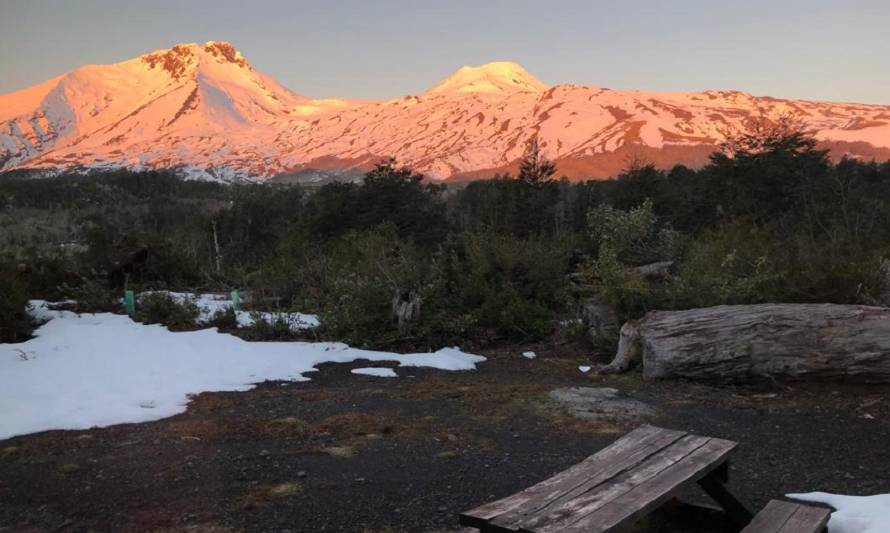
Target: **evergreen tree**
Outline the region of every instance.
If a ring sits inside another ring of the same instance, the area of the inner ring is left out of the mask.
[[[518,179],[523,182],[533,186],[540,186],[541,184],[551,180],[556,171],[555,165],[540,154],[538,138],[534,137],[531,142],[527,151],[521,160],[519,170]]]

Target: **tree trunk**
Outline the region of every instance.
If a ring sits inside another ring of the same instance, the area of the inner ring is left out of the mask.
[[[656,311],[645,316],[638,325],[644,377],[648,379],[681,378],[711,381],[750,381],[758,378],[800,380],[840,380],[864,383],[890,383],[890,308],[827,304],[761,304],[757,305],[722,306],[682,311]]]
[[[221,256],[219,243],[217,229],[216,221],[212,220],[213,237],[215,253],[215,261],[216,273],[219,274],[221,270]]]
[[[395,291],[392,302],[392,310],[400,328],[404,327],[408,324],[415,321],[420,318],[421,303],[421,299],[418,293],[413,290],[403,290],[399,289]]]

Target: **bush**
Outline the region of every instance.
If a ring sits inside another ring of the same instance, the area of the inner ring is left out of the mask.
[[[589,232],[594,244],[598,246],[598,258],[583,267],[582,273],[597,285],[604,301],[615,307],[621,319],[637,318],[647,311],[661,306],[664,298],[658,287],[653,287],[646,279],[635,273],[631,267],[677,259],[684,242],[682,236],[668,227],[660,226],[651,201],[647,199],[641,205],[626,211],[606,205],[595,208],[588,215]]]
[[[449,243],[437,262],[437,277],[429,292],[424,317],[430,321],[428,328],[438,336],[460,338],[471,329],[478,338],[494,337],[513,340],[534,340],[542,338],[552,330],[556,313],[566,307],[568,298],[566,278],[572,245],[570,240],[536,237],[518,238],[489,231],[462,234]],[[450,325],[459,329],[446,329]]]
[[[384,226],[372,231],[351,234],[333,244],[320,284],[321,332],[326,337],[365,346],[409,345],[418,348],[429,348],[475,340],[537,340],[552,331],[556,312],[565,308],[568,298],[566,282],[571,245],[570,241],[545,238],[520,239],[490,231],[461,234],[442,244],[437,251],[426,255],[411,243],[399,238],[392,227]],[[419,313],[414,319],[399,324],[394,307],[394,300],[418,302]]]
[[[890,250],[886,244],[869,247],[846,241],[815,243],[802,237],[786,243],[782,256],[786,263],[789,298],[794,301],[838,303],[878,303],[885,289],[885,276],[880,265]]]
[[[233,307],[226,307],[225,309],[221,309],[215,312],[208,323],[208,325],[224,330],[230,330],[237,329],[239,325],[236,312]]]
[[[287,320],[284,315],[274,316],[270,321],[258,313],[251,313],[254,324],[249,331],[245,332],[251,340],[285,340],[293,337],[294,335]]]
[[[28,297],[25,285],[21,280],[20,274],[14,264],[2,262],[0,266],[0,343],[11,342],[21,342],[30,338],[35,325],[34,321],[27,311]]]
[[[121,308],[120,299],[121,291],[110,290],[104,281],[93,278],[87,278],[74,285],[62,284],[59,289],[60,293],[65,297],[74,301],[74,311],[79,312],[118,312]]]
[[[788,295],[788,281],[778,265],[773,261],[769,235],[765,230],[752,224],[738,223],[706,231],[691,244],[677,275],[666,288],[671,306],[677,308],[703,307],[727,304],[746,304],[785,301]]]
[[[195,303],[187,300],[179,301],[166,292],[151,292],[139,295],[136,310],[136,319],[146,324],[162,324],[172,328],[181,329],[194,327],[199,311]]]
[[[668,227],[660,226],[654,213],[652,201],[647,199],[640,205],[626,211],[604,205],[591,210],[588,215],[588,226],[592,240],[599,246],[601,253],[603,248],[608,248],[608,253],[614,255],[617,260],[626,265],[632,266],[673,259],[679,252],[682,242],[681,235]]]
[[[413,291],[423,299],[426,285],[429,281],[429,260],[420,256],[412,244],[399,238],[394,226],[386,225],[370,231],[350,234],[334,242],[329,250],[329,260],[320,280],[318,294],[321,305],[320,315],[323,335],[363,346],[381,346],[413,336],[404,326],[400,328],[393,310],[393,297],[400,293]]]

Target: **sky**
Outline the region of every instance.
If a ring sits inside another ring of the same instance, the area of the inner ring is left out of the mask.
[[[868,103],[890,104],[890,0],[753,0],[734,2],[690,0],[655,1],[397,0],[260,1],[198,0],[109,1],[105,0],[0,0],[0,94],[24,88],[87,64],[112,63],[183,42],[230,41],[253,66],[297,93],[312,97],[388,98],[420,93],[461,66],[499,60],[515,61],[547,84],[572,83],[617,89],[672,91],[735,89],[758,95]]]

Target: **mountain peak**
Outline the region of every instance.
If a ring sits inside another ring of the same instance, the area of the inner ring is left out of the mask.
[[[287,90],[270,77],[252,68],[230,42],[185,43],[109,65],[87,65],[33,87],[0,96],[0,171],[30,168],[52,173],[60,169],[121,168],[174,168],[188,176],[228,180],[260,178],[312,169],[366,168],[380,159],[391,156],[432,178],[468,179],[515,171],[516,164],[533,134],[566,176],[582,178],[614,176],[622,170],[627,158],[643,158],[664,166],[702,164],[729,132],[742,131],[758,117],[798,116],[833,155],[881,160],[890,159],[890,106],[843,104],[758,97],[732,91],[710,91],[703,93],[659,93],[640,91],[620,91],[566,84],[554,92],[516,63],[502,61],[460,68],[420,97],[372,101],[311,100]]]
[[[174,79],[182,76],[190,65],[196,64],[200,59],[208,60],[208,56],[218,62],[229,63],[245,68],[250,68],[245,58],[232,44],[224,41],[208,41],[204,44],[192,43],[179,43],[168,49],[157,50],[139,57],[151,70],[157,67],[167,71]]]
[[[243,67],[247,66],[246,60],[243,56],[231,43],[223,41],[208,41],[203,46],[204,51],[214,56]]]
[[[512,94],[519,92],[540,92],[546,90],[548,86],[530,74],[520,65],[514,62],[506,61],[488,62],[479,66],[463,66],[452,74],[441,81],[429,90],[427,94],[458,93]]]

